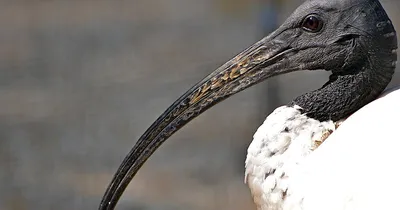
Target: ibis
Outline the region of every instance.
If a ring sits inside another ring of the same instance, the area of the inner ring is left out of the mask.
[[[100,204],[100,210],[114,209],[119,199],[132,179],[141,167],[160,145],[187,123],[211,107],[229,97],[247,88],[271,77],[296,71],[308,71],[323,70],[331,73],[327,81],[321,88],[301,95],[272,112],[257,130],[248,149],[245,164],[245,181],[248,185],[257,209],[263,210],[353,210],[400,209],[400,203],[397,196],[400,185],[400,153],[399,140],[400,98],[400,90],[394,88],[382,95],[392,78],[395,70],[397,58],[397,41],[396,32],[386,12],[378,0],[307,0],[294,11],[282,25],[269,35],[247,48],[193,86],[170,106],[148,129],[140,138],[121,164],[108,187]]]

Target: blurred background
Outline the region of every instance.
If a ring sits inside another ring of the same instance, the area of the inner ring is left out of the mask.
[[[117,168],[134,143],[151,123],[176,99],[196,82],[242,50],[275,29],[302,1],[296,0],[137,0],[130,1],[82,0],[22,0],[14,1],[0,0],[0,210],[51,209],[96,209],[105,190]],[[154,154],[135,178],[124,195],[117,209],[151,210],[186,209],[200,210],[227,209],[232,210],[255,209],[248,189],[244,182],[244,163],[246,150],[256,129],[274,108],[288,102],[295,96],[320,86],[326,81],[328,72],[300,72],[272,79],[245,91],[221,103],[196,119],[175,135]],[[382,1],[397,28],[400,29],[400,1]],[[391,84],[400,84],[400,77],[398,72]]]

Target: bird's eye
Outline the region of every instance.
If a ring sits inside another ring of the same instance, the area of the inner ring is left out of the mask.
[[[317,32],[321,30],[323,23],[323,21],[317,16],[313,14],[311,15],[306,16],[302,23],[302,28],[307,31],[312,32]]]

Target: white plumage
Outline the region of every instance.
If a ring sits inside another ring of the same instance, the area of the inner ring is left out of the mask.
[[[335,130],[335,126],[332,121],[324,122],[320,122],[306,116],[300,112],[301,108],[297,106],[293,107],[282,106],[278,108],[271,114],[267,118],[254,135],[254,139],[248,149],[246,161],[246,181],[251,189],[255,203],[262,209],[276,209],[287,201],[291,200],[292,193],[290,189],[291,181],[291,177],[295,175],[297,168],[301,166],[307,156],[317,147],[318,141],[322,139],[324,135]]]
[[[397,131],[400,130],[400,112],[397,108],[400,104],[400,89],[397,89],[367,105],[352,115],[335,130],[335,125],[332,121],[320,122],[300,114],[298,108],[284,107],[278,108],[269,116],[255,134],[253,141],[249,147],[246,162],[246,180],[249,186],[258,209],[265,210],[355,210],[400,209],[400,204],[396,199],[400,185],[400,151],[400,138]],[[329,133],[334,131],[318,148],[314,150],[315,143]]]

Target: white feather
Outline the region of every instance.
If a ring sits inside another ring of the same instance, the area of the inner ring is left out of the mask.
[[[397,191],[400,187],[400,162],[400,140],[395,129],[400,129],[399,123],[400,113],[397,109],[400,104],[400,90],[397,90],[369,104],[348,118],[336,131],[334,122],[320,122],[302,115],[299,111],[300,107],[288,107],[284,106],[277,109],[269,116],[255,134],[253,141],[249,146],[246,161],[246,181],[249,186],[258,209],[263,210],[345,210],[400,209],[400,205],[396,199]],[[327,131],[335,131],[324,143],[314,151],[319,140],[325,136]]]
[[[344,210],[400,210],[400,204],[398,196],[400,187],[400,139],[399,135],[400,127],[399,121],[400,117],[400,88],[367,105],[348,118],[316,151],[311,154],[304,165],[301,175],[297,177],[296,182],[300,184],[298,190],[304,194],[303,209],[308,210]]]
[[[316,147],[317,141],[321,139],[324,133],[335,130],[335,126],[332,121],[326,122],[320,122],[301,114],[299,106],[291,107],[283,106],[276,109],[272,114],[268,116],[263,125],[259,127],[249,148],[246,160],[246,180],[251,190],[255,202],[259,209],[278,209],[285,203],[291,200],[292,195],[291,186],[291,179],[299,169],[305,159]]]

